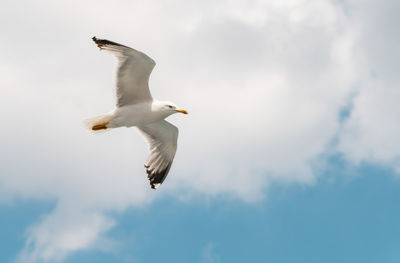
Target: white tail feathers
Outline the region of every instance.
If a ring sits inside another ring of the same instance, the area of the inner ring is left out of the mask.
[[[108,114],[103,114],[105,115],[100,115],[95,117],[84,120],[84,123],[85,127],[93,132],[97,132],[104,131],[110,128],[107,126],[111,120],[112,119],[112,115]]]

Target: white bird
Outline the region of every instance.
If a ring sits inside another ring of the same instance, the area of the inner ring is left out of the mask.
[[[173,103],[153,99],[150,92],[148,83],[151,72],[155,65],[155,61],[145,54],[129,47],[110,41],[93,37],[92,39],[101,50],[109,51],[117,57],[118,61],[116,88],[117,101],[115,110],[111,113],[102,115],[86,120],[86,125],[93,131],[100,131],[120,127],[129,127],[136,126],[149,143],[149,149],[150,153],[145,167],[150,181],[151,188],[155,189],[163,183],[171,167],[177,148],[178,128],[165,120],[165,118],[175,113],[180,113],[187,114],[186,110],[180,109]]]

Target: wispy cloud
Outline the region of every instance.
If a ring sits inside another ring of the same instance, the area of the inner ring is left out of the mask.
[[[201,263],[217,263],[221,262],[220,259],[220,258],[216,252],[215,246],[212,242],[208,242],[210,243],[207,243],[203,250],[202,259]]]
[[[102,237],[99,235],[112,227],[115,223],[100,212],[84,211],[77,211],[77,209],[68,209],[59,205],[52,213],[48,215],[39,223],[30,227],[28,231],[28,238],[24,248],[21,252],[16,262],[22,263],[37,262],[59,261],[63,259],[71,252],[90,249],[101,249],[107,251],[111,251],[113,246],[113,242]]]

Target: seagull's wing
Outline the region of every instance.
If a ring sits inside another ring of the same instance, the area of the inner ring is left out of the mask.
[[[129,47],[104,39],[100,39],[93,37],[92,39],[100,49],[108,51],[114,54],[118,58],[117,81],[116,85],[117,87],[117,106],[120,107],[126,105],[140,103],[146,101],[151,101],[152,97],[149,88],[148,83],[150,75],[155,65],[155,61],[145,54]]]
[[[159,185],[163,183],[169,171],[173,161],[177,148],[178,128],[170,123],[164,120],[161,121],[138,127],[139,130],[147,140],[149,144],[149,149],[150,153],[146,165],[145,165],[147,174],[150,181],[151,188],[156,189]]]

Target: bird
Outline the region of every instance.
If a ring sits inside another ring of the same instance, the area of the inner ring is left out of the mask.
[[[157,100],[153,98],[149,89],[149,78],[152,71],[156,64],[154,60],[142,52],[118,43],[104,39],[93,37],[92,39],[99,49],[109,52],[117,58],[116,95],[116,107],[112,112],[87,119],[85,122],[87,128],[94,132],[98,132],[120,127],[136,127],[143,136],[149,145],[149,156],[144,166],[152,189],[157,189],[164,181],[170,170],[177,148],[178,128],[164,119],[175,113],[189,114],[186,110],[180,108],[175,104],[171,102]]]

